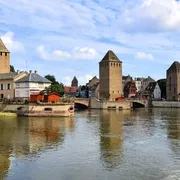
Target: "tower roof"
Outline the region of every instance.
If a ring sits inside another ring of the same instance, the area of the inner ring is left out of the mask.
[[[176,70],[180,69],[180,63],[178,61],[174,61],[172,65],[170,66],[168,70]]]
[[[0,39],[0,52],[9,52],[5,45],[4,44],[1,38]]]
[[[75,82],[77,82],[78,81],[75,75],[72,81]]]
[[[112,50],[109,50],[106,54],[101,61],[101,62],[104,61],[102,62],[107,61],[118,61],[122,63],[115,54]]]

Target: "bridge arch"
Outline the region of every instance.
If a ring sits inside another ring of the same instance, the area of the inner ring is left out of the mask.
[[[144,108],[145,106],[145,104],[141,102],[135,101],[132,102],[132,107],[135,108]]]

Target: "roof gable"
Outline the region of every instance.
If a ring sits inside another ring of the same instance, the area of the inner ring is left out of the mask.
[[[106,54],[101,61],[101,62],[104,61],[102,62],[107,61],[118,61],[122,63],[115,54],[112,50],[109,50]]]

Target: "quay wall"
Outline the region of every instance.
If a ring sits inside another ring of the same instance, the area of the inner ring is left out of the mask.
[[[95,98],[92,98],[90,101],[90,108],[93,109],[115,109],[119,110],[124,109],[130,109],[132,108],[132,104],[131,102],[123,101],[125,102],[111,101],[102,101]]]
[[[41,104],[37,105],[39,104],[0,104],[0,110],[4,112],[15,112],[15,114],[18,110],[18,108],[22,108],[22,113],[26,114],[27,112],[31,115],[38,116],[36,115],[40,116],[47,115],[51,116],[55,116],[59,114],[61,114],[63,116],[70,116],[74,114],[74,111],[73,113],[69,111],[70,106],[73,106],[74,108],[74,104]],[[49,109],[52,109],[52,111],[49,111]]]
[[[172,108],[180,108],[180,102],[178,101],[152,101],[152,107],[157,107]]]

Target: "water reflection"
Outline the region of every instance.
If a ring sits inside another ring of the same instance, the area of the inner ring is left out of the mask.
[[[73,117],[56,118],[40,117],[31,117],[27,118],[23,117],[16,119],[1,119],[0,122],[0,174],[4,174],[8,172],[8,168],[10,167],[10,156],[13,156],[17,158],[26,155],[41,153],[47,149],[54,149],[63,144],[66,133],[73,130],[74,126],[74,121]]]
[[[125,117],[125,111],[124,113],[119,111],[101,111],[100,114],[100,143],[101,159],[105,168],[110,170],[116,168],[123,160],[123,129],[122,127],[123,121]],[[126,112],[129,113],[129,111]]]
[[[10,162],[9,158],[11,153],[12,147],[12,140],[14,136],[14,129],[15,129],[17,125],[16,118],[11,119],[7,118],[5,120],[1,118],[0,119],[0,178],[2,178],[8,170],[10,166]]]

